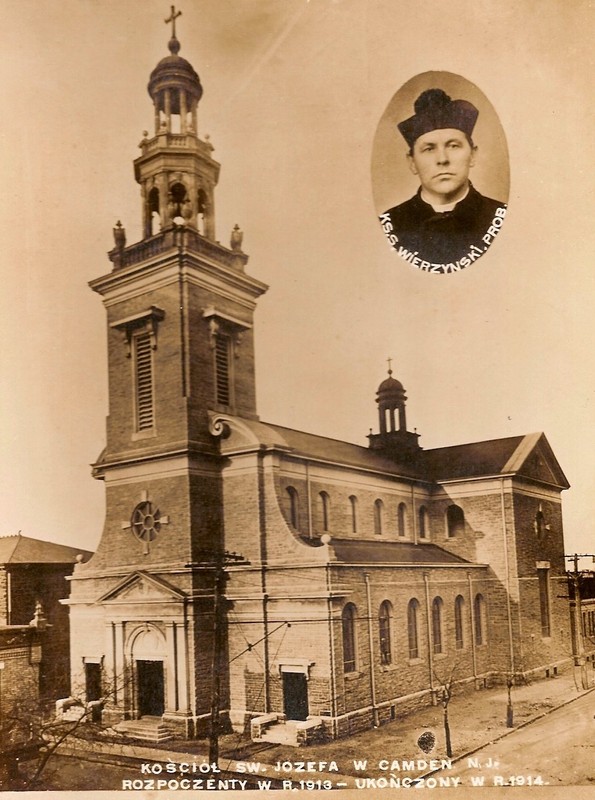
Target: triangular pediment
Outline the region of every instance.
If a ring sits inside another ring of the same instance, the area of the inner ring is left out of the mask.
[[[502,472],[512,472],[536,482],[558,487],[562,489],[569,488],[569,484],[544,434],[540,433],[525,436],[505,467]]]
[[[96,603],[147,603],[180,602],[186,597],[185,593],[162,579],[141,571],[135,571],[123,579],[98,599]]]

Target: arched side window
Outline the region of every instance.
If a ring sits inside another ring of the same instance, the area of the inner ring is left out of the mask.
[[[419,619],[419,603],[416,598],[412,598],[409,602],[407,610],[408,647],[410,660],[419,658],[419,632],[418,627]]]
[[[429,515],[426,506],[420,506],[418,513],[419,527],[418,525],[420,539],[429,539]]]
[[[380,658],[381,664],[388,665],[392,663],[391,629],[392,611],[392,605],[388,600],[384,600],[380,606],[379,611],[379,628]]]
[[[465,601],[460,593],[455,599],[455,646],[458,650],[462,650],[465,646],[465,627],[464,625]]]
[[[460,595],[458,595],[455,600],[454,609],[455,631],[455,643],[456,649],[464,649],[464,598]]]
[[[299,529],[299,496],[297,490],[292,486],[287,486],[286,491],[288,502],[288,515],[290,523],[294,528]]]
[[[486,641],[486,615],[485,602],[483,594],[479,593],[475,595],[474,604],[474,619],[475,639],[476,645],[483,645]]]
[[[407,533],[407,508],[405,503],[401,502],[398,507],[397,517],[398,527],[398,537],[405,537]]]
[[[319,505],[319,518],[322,531],[327,532],[330,528],[330,498],[327,492],[323,491],[320,492],[318,497]]]
[[[374,533],[380,536],[383,532],[383,523],[384,505],[382,499],[377,499],[374,504]]]
[[[432,604],[431,614],[432,630],[432,645],[434,654],[439,654],[443,652],[442,629],[442,612],[443,602],[440,597],[434,597]]]
[[[465,521],[463,509],[458,506],[453,504],[448,506],[446,510],[446,515],[447,537],[452,538],[464,533],[465,527]]]
[[[345,674],[356,670],[356,631],[355,627],[356,619],[356,608],[352,603],[348,603],[344,608],[342,612],[342,629],[343,651],[343,666]]]
[[[351,527],[352,533],[357,533],[358,529],[358,501],[356,496],[352,495],[349,498],[351,510]]]

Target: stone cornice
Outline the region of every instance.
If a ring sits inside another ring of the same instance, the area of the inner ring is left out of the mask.
[[[255,305],[255,300],[268,289],[267,285],[256,279],[214,261],[210,261],[189,252],[179,253],[171,250],[167,253],[154,259],[104,275],[89,282],[91,288],[103,296],[105,305],[109,306],[122,300],[177,281],[181,278],[189,283],[207,288],[223,296],[238,302],[253,311]]]

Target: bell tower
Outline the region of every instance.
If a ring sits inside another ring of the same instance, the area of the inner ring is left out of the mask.
[[[376,401],[378,405],[379,421],[379,434],[370,433],[368,437],[370,449],[382,451],[397,460],[412,460],[421,449],[418,443],[419,433],[407,431],[406,412],[406,395],[405,390],[401,382],[392,377],[391,359],[389,359],[388,377],[379,385]]]
[[[154,106],[154,135],[150,139],[146,131],[140,146],[142,155],[134,161],[135,176],[141,187],[144,237],[149,237],[177,221],[200,233],[210,240],[215,240],[214,190],[218,180],[220,166],[211,156],[213,148],[208,139],[202,140],[197,135],[197,110],[203,91],[199,77],[190,63],[179,55],[181,45],[176,36],[175,22],[180,13],[172,9],[171,17],[165,22],[172,22],[172,36],[168,45],[170,54],[162,59],[151,73],[148,90]]]
[[[179,14],[172,6],[169,52],[151,72],[148,89],[154,108],[154,133],[143,137],[133,171],[141,189],[142,239],[129,245],[122,222],[115,224],[110,271],[89,284],[102,298],[107,316],[109,399],[105,448],[93,468],[93,476],[106,484],[106,516],[101,540],[93,559],[75,568],[71,586],[71,610],[73,686],[85,681],[84,666],[100,662],[116,690],[108,715],[115,722],[144,715],[159,716],[190,734],[199,730],[210,714],[204,687],[213,671],[213,597],[218,564],[223,550],[222,467],[219,445],[210,430],[210,419],[220,413],[256,419],[253,324],[256,301],[268,286],[247,274],[242,232],[236,224],[226,247],[215,239],[214,193],[220,166],[212,157],[213,145],[197,136],[198,105],[204,90],[193,66],[181,56],[174,25]],[[157,685],[158,703],[150,700],[152,682]]]

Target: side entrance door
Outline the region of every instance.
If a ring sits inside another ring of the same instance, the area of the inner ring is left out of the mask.
[[[308,696],[307,679],[305,674],[301,673],[283,672],[283,679],[284,712],[288,720],[306,720],[308,716]]]

